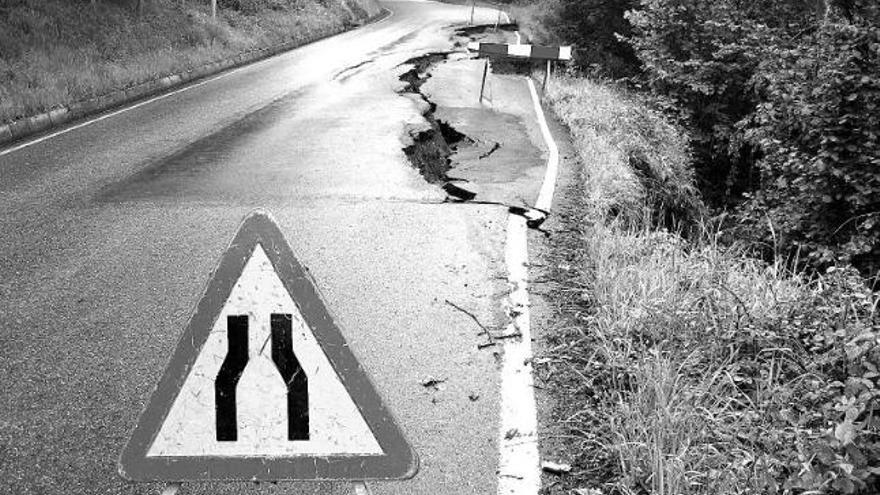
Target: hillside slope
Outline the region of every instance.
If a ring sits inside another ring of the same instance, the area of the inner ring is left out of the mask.
[[[93,4],[84,0],[73,2],[58,0],[12,0],[0,3],[0,123],[6,122],[107,93],[208,63],[229,58],[245,51],[290,42],[303,43],[350,28],[379,13],[381,9],[374,0],[221,0],[218,18],[212,21],[209,2],[189,0],[145,0],[143,11],[138,15],[134,0],[98,0]]]

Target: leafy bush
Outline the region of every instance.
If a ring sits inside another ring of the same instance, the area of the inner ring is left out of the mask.
[[[768,227],[764,215],[780,233],[780,244],[800,247],[819,265],[854,262],[875,274],[880,267],[880,28],[840,24],[828,24],[790,47],[768,47],[753,79],[760,105],[745,126],[745,138],[763,152],[758,164],[761,174],[760,186],[740,216],[752,227],[751,235],[766,238]]]
[[[832,263],[854,263],[869,275],[877,274],[880,239],[880,179],[878,153],[878,55],[877,6],[852,0],[824,5],[792,0],[770,1],[641,0],[639,8],[626,14],[634,29],[628,40],[643,64],[644,80],[655,93],[670,98],[692,131],[697,182],[708,203],[719,208],[742,208],[735,216],[746,226],[738,232],[758,241],[777,233],[773,251],[799,252],[819,270]]]

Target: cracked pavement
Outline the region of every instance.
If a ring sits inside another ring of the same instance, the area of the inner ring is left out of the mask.
[[[299,260],[309,268],[349,342],[421,458],[421,472],[411,481],[369,483],[373,494],[486,494],[495,492],[497,459],[498,359],[472,319],[446,304],[447,299],[472,313],[489,328],[503,327],[504,267],[502,254],[507,211],[495,205],[443,204],[444,191],[422,178],[404,154],[409,130],[425,126],[424,104],[402,95],[401,64],[418,54],[452,49],[450,24],[465,22],[469,8],[427,2],[387,2],[392,18],[271,58],[201,86],[0,157],[0,341],[0,370],[6,384],[0,393],[0,493],[45,494],[159,493],[160,484],[129,484],[116,475],[116,461],[210,275],[244,215],[260,206],[274,214]],[[492,77],[491,103],[475,103],[483,62],[462,59],[436,65],[421,92],[437,105],[436,116],[475,141],[453,152],[451,174],[467,179],[484,198],[511,203],[534,196],[541,180],[540,136],[528,117],[531,106],[525,84],[515,76]],[[183,493],[352,493],[348,483],[313,482],[292,484],[186,483]],[[477,8],[477,21],[494,22],[496,12]],[[425,389],[426,377],[444,377],[443,387]],[[499,148],[480,159],[495,142]]]

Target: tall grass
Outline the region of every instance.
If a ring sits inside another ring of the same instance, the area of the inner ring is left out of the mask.
[[[235,55],[244,51],[290,41],[306,42],[322,35],[331,34],[378,13],[379,7],[373,0],[284,1],[278,0],[221,2],[221,7],[234,4],[235,8],[221,8],[217,22],[210,18],[209,2],[186,0],[150,0],[144,13],[139,17],[129,3],[112,0],[98,0],[93,8],[87,1],[37,0],[17,0],[0,3],[0,122],[13,120],[47,110],[53,107],[86,99]]]
[[[549,98],[557,114],[569,127],[584,167],[581,194],[569,225],[574,233],[557,242],[558,276],[563,281],[557,296],[563,320],[554,341],[559,351],[550,365],[556,387],[563,389],[559,414],[574,435],[580,482],[614,493],[663,495],[765,493],[880,493],[880,445],[874,411],[880,405],[878,299],[852,269],[842,268],[814,278],[789,271],[782,261],[769,264],[750,257],[746,246],[721,244],[722,234],[699,222],[703,213],[693,187],[685,135],[645,103],[620,90],[586,79],[565,78],[551,86]],[[687,239],[669,225],[693,225]],[[686,222],[657,222],[664,219],[685,214]]]

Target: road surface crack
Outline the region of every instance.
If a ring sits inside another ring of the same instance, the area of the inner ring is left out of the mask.
[[[448,123],[439,120],[435,117],[436,105],[421,92],[421,86],[431,77],[430,68],[446,61],[451,52],[432,52],[406,61],[403,65],[413,66],[398,78],[407,84],[400,93],[409,93],[417,95],[428,104],[423,114],[428,124],[427,128],[409,131],[413,143],[403,149],[411,164],[430,184],[448,184],[450,180],[446,173],[452,168],[451,156],[459,143],[465,142],[470,143],[475,142]]]

